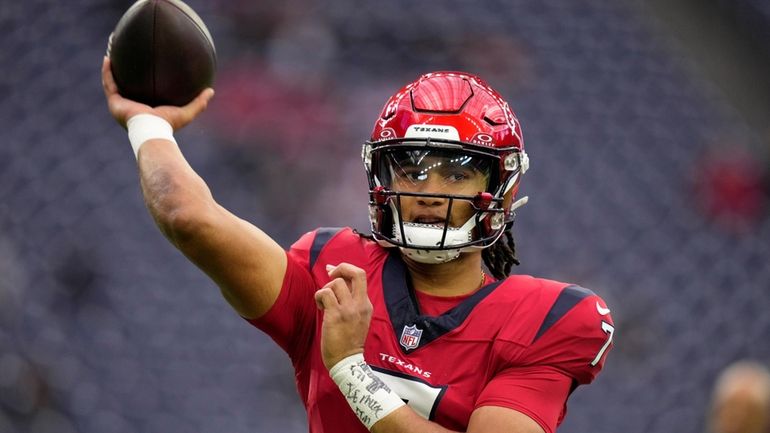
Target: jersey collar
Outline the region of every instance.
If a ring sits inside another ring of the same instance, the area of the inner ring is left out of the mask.
[[[485,285],[455,307],[441,315],[436,317],[420,314],[419,308],[406,266],[398,250],[393,248],[386,260],[383,270],[383,293],[392,326],[402,352],[408,354],[417,350],[460,326],[473,310],[475,306],[489,295],[503,280],[496,281]]]

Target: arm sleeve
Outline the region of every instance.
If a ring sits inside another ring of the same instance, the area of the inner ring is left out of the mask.
[[[279,295],[272,307],[261,318],[246,320],[251,324],[266,333],[295,361],[304,355],[305,351],[309,348],[315,329],[316,308],[314,298],[314,294],[317,289],[317,285],[309,269],[309,252],[316,232],[309,232],[296,242],[287,253],[287,268]]]
[[[563,418],[566,412],[566,402],[572,387],[572,379],[556,369],[546,366],[533,367],[510,368],[499,373],[488,383],[477,400],[475,407],[488,406],[499,406],[518,411],[530,417],[540,425],[546,433],[553,433]]]

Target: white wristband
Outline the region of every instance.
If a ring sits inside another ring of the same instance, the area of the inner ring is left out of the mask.
[[[329,370],[330,376],[340,389],[354,412],[364,425],[369,429],[378,421],[405,404],[401,398],[387,386],[365,362],[363,355],[359,353],[348,357],[340,361]]]
[[[165,139],[176,143],[173,134],[173,129],[169,123],[163,118],[150,114],[138,114],[127,120],[127,128],[130,142],[136,157],[142,144],[151,139]]]

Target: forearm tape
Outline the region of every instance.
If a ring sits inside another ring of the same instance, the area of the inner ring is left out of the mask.
[[[330,376],[339,387],[346,400],[362,423],[369,429],[378,421],[405,404],[401,398],[387,386],[365,362],[363,355],[359,353],[348,357],[340,361],[329,370]]]
[[[139,148],[147,141],[151,139],[164,139],[176,143],[173,134],[173,128],[165,119],[151,114],[138,114],[127,120],[127,128],[130,142],[136,156],[138,156]]]

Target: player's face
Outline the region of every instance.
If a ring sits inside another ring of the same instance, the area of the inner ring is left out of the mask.
[[[395,152],[388,155],[390,189],[397,192],[444,195],[474,196],[480,192],[486,191],[489,181],[489,173],[490,161],[455,151],[414,150]],[[405,222],[413,222],[427,224],[445,224],[450,198],[435,196],[417,196],[401,195],[401,214]],[[454,199],[449,220],[449,226],[458,227],[465,223],[474,213],[470,200],[460,200]]]

